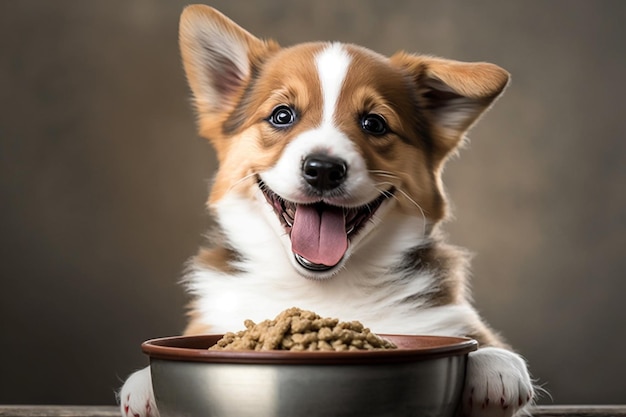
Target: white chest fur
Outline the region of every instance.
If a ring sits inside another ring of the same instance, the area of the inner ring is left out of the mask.
[[[404,251],[420,243],[423,227],[422,220],[392,212],[385,213],[385,225],[360,242],[358,247],[343,267],[334,277],[324,280],[313,280],[302,277],[293,267],[283,241],[288,238],[278,222],[272,223],[276,215],[264,216],[259,214],[270,208],[259,200],[252,200],[235,195],[230,195],[221,200],[217,208],[218,219],[229,242],[243,257],[236,266],[241,272],[229,274],[193,264],[185,279],[188,290],[197,298],[196,306],[203,320],[216,332],[236,331],[243,328],[244,319],[259,321],[276,316],[280,311],[293,306],[311,310],[323,316],[337,317],[342,320],[359,320],[377,333],[399,333],[465,335],[477,316],[469,303],[434,307],[428,307],[428,295],[437,285],[436,279],[431,272],[421,271],[409,279],[402,278],[394,269],[400,262]]]

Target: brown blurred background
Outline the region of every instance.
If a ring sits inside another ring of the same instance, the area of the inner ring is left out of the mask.
[[[196,251],[209,220],[203,206],[215,162],[211,148],[197,137],[177,48],[178,15],[187,2],[143,0],[1,0],[0,15],[0,403],[47,403],[112,404],[122,378],[148,362],[139,349],[140,342],[151,337],[177,334],[183,329],[185,297],[177,282],[186,260]],[[478,309],[529,360],[533,374],[553,395],[541,403],[626,403],[626,302],[626,116],[624,110],[626,62],[626,3],[622,1],[391,1],[387,0],[243,1],[222,0],[211,3],[256,35],[274,38],[285,45],[307,40],[337,40],[359,43],[386,54],[402,49],[464,60],[486,60],[502,65],[514,75],[506,94],[472,132],[470,144],[449,164],[445,176],[456,219],[446,225],[451,241],[475,251],[473,288]]]

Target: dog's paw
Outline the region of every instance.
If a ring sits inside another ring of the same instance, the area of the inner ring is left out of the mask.
[[[524,360],[517,354],[500,348],[486,347],[469,354],[466,380],[463,395],[463,415],[467,417],[510,417],[523,410],[534,398],[533,385]]]
[[[119,395],[120,409],[123,417],[160,417],[155,403],[151,380],[150,368],[146,367],[130,375],[124,384]]]

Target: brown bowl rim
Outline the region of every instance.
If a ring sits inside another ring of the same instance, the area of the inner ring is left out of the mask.
[[[281,364],[285,365],[340,364],[344,365],[355,364],[367,364],[421,361],[445,357],[466,355],[478,349],[478,344],[475,340],[463,337],[419,335],[379,334],[383,337],[395,343],[398,347],[397,349],[339,352],[312,351],[296,352],[275,350],[271,351],[215,351],[207,349],[217,342],[223,335],[219,334],[210,334],[206,335],[164,337],[145,341],[141,346],[143,352],[148,355],[150,359],[193,362],[243,364]]]

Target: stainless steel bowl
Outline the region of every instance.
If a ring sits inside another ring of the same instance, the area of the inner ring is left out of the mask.
[[[161,417],[362,417],[366,416],[413,417],[453,417],[460,402],[468,353],[477,349],[477,343],[470,339],[449,337],[382,335],[396,344],[399,349],[355,352],[223,351],[207,351],[222,335],[208,335],[156,339],[143,343],[142,350],[149,355],[154,394]]]

